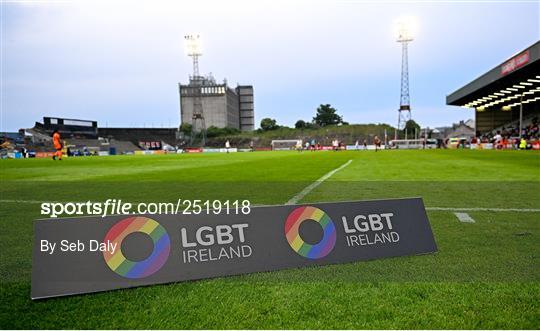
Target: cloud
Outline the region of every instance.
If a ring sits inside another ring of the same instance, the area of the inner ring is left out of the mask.
[[[3,128],[11,130],[28,126],[45,115],[91,118],[110,125],[131,125],[135,113],[138,123],[179,121],[176,82],[185,82],[191,71],[191,62],[183,52],[183,35],[194,32],[200,33],[205,44],[200,64],[202,73],[212,72],[218,80],[228,78],[229,84],[241,83],[255,85],[256,118],[275,117],[280,123],[292,125],[299,118],[310,119],[319,103],[332,103],[350,122],[396,122],[399,97],[401,46],[395,42],[395,20],[404,15],[414,16],[418,23],[418,34],[410,47],[410,76],[413,117],[423,124],[432,126],[446,124],[472,115],[463,111],[449,111],[444,102],[444,96],[538,39],[538,3],[445,3],[338,1],[79,1],[44,2],[2,3],[3,9]]]

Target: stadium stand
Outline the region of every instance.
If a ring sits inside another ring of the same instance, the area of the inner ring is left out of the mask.
[[[80,149],[85,147],[102,151],[108,150],[114,153],[129,153],[146,148],[141,148],[140,142],[149,142],[154,146],[160,146],[170,145],[175,146],[177,143],[176,137],[177,133],[177,128],[102,128],[98,127],[97,121],[93,121],[74,119],[69,119],[50,117],[43,117],[43,123],[37,121],[32,129],[25,130],[36,138],[32,147],[42,147],[46,149],[50,142],[50,136],[55,129],[59,131],[66,144],[76,150]]]
[[[62,136],[70,136],[92,138],[97,138],[97,122],[93,121],[76,119],[71,119],[51,117],[43,117],[43,123],[37,122],[35,124],[34,129],[41,132],[45,134],[51,135],[54,130],[58,130]]]
[[[104,151],[115,152],[111,154],[122,154],[131,153],[137,150],[141,149],[129,141],[121,141],[113,139],[105,139],[101,138],[99,139],[66,139],[66,147],[70,148],[72,152],[79,151],[83,150],[85,147],[92,150]]]
[[[176,138],[177,128],[98,128],[98,136],[106,138],[112,138],[123,141],[128,141],[136,145],[138,145],[140,141],[155,141],[164,142],[171,145],[176,145]]]
[[[474,141],[479,140],[483,143],[505,140],[510,142],[503,147],[515,148],[517,140],[525,139],[528,146],[537,149],[539,145],[538,121],[540,114],[540,41],[534,44],[518,53],[464,86],[447,96],[446,100],[448,105],[454,105],[475,110],[475,133]],[[497,142],[497,148],[502,145]]]

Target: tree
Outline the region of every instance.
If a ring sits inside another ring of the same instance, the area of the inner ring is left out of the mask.
[[[295,128],[298,129],[302,129],[306,128],[306,122],[302,120],[298,120],[295,124]]]
[[[312,122],[306,122],[306,124],[305,128],[308,129],[316,129],[320,127],[316,124]]]
[[[324,104],[326,105],[321,104],[317,109],[316,115],[313,119],[314,123],[322,127],[328,125],[334,125],[338,124],[342,122],[342,117],[337,114],[337,110],[329,104]]]
[[[179,129],[179,131],[183,132],[186,135],[190,135],[192,130],[192,125],[188,123],[182,123]]]
[[[263,118],[261,121],[260,125],[262,130],[265,131],[275,130],[275,129],[279,128],[275,119],[267,118]]]
[[[415,129],[416,131],[416,132],[420,133],[420,125],[415,122],[415,121],[411,119],[406,122],[403,132],[407,132],[408,137],[410,137],[415,134]]]

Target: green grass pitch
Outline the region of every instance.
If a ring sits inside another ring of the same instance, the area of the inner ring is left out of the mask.
[[[540,329],[540,212],[467,211],[476,223],[461,223],[451,211],[428,209],[428,214],[439,249],[437,254],[395,258],[320,267],[297,269],[145,287],[38,301],[30,301],[32,221],[41,217],[39,201],[101,201],[112,198],[133,202],[174,201],[178,199],[250,199],[254,205],[283,204],[313,181],[350,160],[351,164],[320,185],[303,199],[301,203],[422,196],[427,207],[465,207],[539,209],[540,153],[531,151],[426,150],[422,151],[340,152],[268,152],[217,154],[92,157],[66,159],[60,162],[48,159],[2,160],[0,176],[0,266],[1,328],[157,328],[303,329],[392,328],[515,328]]]

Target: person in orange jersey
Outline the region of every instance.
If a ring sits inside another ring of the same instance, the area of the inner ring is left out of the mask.
[[[54,130],[53,135],[53,144],[56,151],[53,156],[53,160],[57,160],[56,159],[57,156],[59,160],[62,160],[62,147],[61,138],[59,133],[58,130]]]

